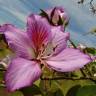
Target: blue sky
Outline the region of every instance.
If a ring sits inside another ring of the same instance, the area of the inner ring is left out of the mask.
[[[88,3],[89,0],[82,5],[78,5],[76,2],[79,0],[0,0],[0,24],[9,23],[15,24],[17,27],[24,28],[26,25],[26,19],[29,14],[33,12],[34,13],[38,13],[39,11],[39,9],[46,9],[56,6],[63,6],[66,10],[68,13],[70,17],[70,22],[68,28],[65,30],[68,31],[71,33],[71,37],[75,42],[80,43],[80,42],[88,46],[92,46],[96,47],[96,36],[90,35],[83,35],[86,33],[90,31],[91,29],[96,27],[96,15],[94,15],[90,12]],[[95,1],[96,1],[96,0],[93,0]]]

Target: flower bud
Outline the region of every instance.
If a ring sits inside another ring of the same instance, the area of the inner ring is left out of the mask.
[[[53,24],[54,25],[64,25],[62,24],[67,25],[69,21],[69,18],[67,14],[63,8],[61,7],[56,7],[52,10],[51,11],[50,15],[51,21]]]
[[[41,15],[47,19],[51,25],[55,26],[64,25],[65,28],[67,24],[68,24],[69,20],[68,14],[66,13],[65,9],[64,9],[61,7],[55,7],[55,8],[44,11],[45,10],[40,10],[42,11]]]

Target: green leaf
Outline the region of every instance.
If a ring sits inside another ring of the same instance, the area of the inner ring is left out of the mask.
[[[42,92],[43,96],[64,96],[62,89],[58,86],[55,80],[41,80],[40,84],[40,88]]]
[[[76,86],[71,87],[68,91],[66,95],[67,96],[76,96],[78,89],[82,86],[78,85],[74,85]]]
[[[60,89],[56,91],[53,96],[64,96],[63,91],[62,93],[62,89],[61,91]]]
[[[39,87],[40,81],[40,79],[39,79],[33,83],[35,84],[35,85]]]
[[[2,87],[0,87],[0,96],[24,96],[20,91],[10,92],[7,91],[6,88]]]
[[[37,96],[37,95],[41,96],[41,92],[39,87],[37,87],[34,83],[33,85],[29,87],[25,87],[19,90],[25,95],[23,96]]]
[[[46,94],[45,96],[64,96],[63,92],[61,92],[63,91],[59,89],[55,92],[51,92],[51,91]]]
[[[15,91],[17,92],[10,93],[10,96],[25,96],[19,91]]]
[[[78,91],[76,96],[96,96],[96,85],[88,85],[81,87]]]
[[[77,85],[79,85],[83,86],[89,84],[93,84],[95,83],[89,80],[58,80],[58,82],[56,82],[58,88],[60,88],[64,94],[66,96],[66,95],[70,89],[71,88]]]
[[[90,48],[88,47],[84,49],[84,51],[90,54],[96,55],[96,49],[95,48],[91,48],[90,46]]]

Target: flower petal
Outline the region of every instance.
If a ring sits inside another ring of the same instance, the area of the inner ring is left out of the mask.
[[[47,22],[43,22],[45,21],[41,19],[37,16],[36,18],[36,16],[32,14],[32,16],[31,14],[28,18],[27,24],[27,28],[28,34],[32,40],[32,42],[34,46],[35,50],[36,49],[42,48],[41,47],[44,43],[45,45],[49,42],[51,41],[51,31],[50,27]]]
[[[51,57],[45,61],[48,63],[49,67],[50,67],[57,71],[66,72],[73,71],[82,67],[86,64],[92,61],[88,55],[86,55],[79,50],[70,48],[67,48],[62,51],[62,52],[55,56]]]
[[[16,91],[14,90],[19,89],[23,87],[32,85],[32,83],[38,79],[39,79],[39,78],[41,74],[41,70],[39,66],[36,62],[27,60],[22,58],[17,58],[13,59],[7,70],[5,77],[5,81],[7,89],[10,91]]]
[[[67,40],[69,40],[69,38],[70,34],[67,32],[64,33],[62,32],[60,27],[53,27],[52,30],[52,40],[53,46],[55,49],[53,54],[55,55],[62,51],[62,50],[66,48],[67,44]]]
[[[0,32],[1,30],[4,34],[10,48],[19,56],[26,58],[30,58],[34,57],[34,53],[32,48],[31,43],[26,33],[21,31],[12,25],[10,24],[6,24],[0,27]]]

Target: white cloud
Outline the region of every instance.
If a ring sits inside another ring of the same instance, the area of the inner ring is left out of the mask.
[[[70,30],[73,37],[74,39],[74,36],[76,40],[79,41],[87,43],[87,44],[92,46],[96,45],[96,43],[95,44],[92,42],[96,42],[96,39],[96,38],[92,38],[91,34],[90,36],[84,36],[82,35],[86,32],[89,32],[91,28],[92,28],[96,27],[96,16],[92,15],[88,8],[87,3],[88,5],[88,1],[82,5],[81,6],[77,4],[75,0],[48,0],[52,5],[53,6],[64,6],[68,12],[71,18],[71,22],[69,23],[71,23],[69,27],[69,31]]]
[[[96,16],[93,16],[89,10],[87,5],[89,0],[85,0],[88,1],[83,5],[79,5],[75,2],[77,2],[77,0],[45,0],[47,1],[41,0],[38,5],[36,2],[39,0],[31,1],[33,0],[12,0],[10,3],[10,0],[6,0],[6,3],[4,0],[0,0],[0,23],[6,23],[7,21],[10,22],[10,21],[14,24],[16,24],[21,27],[22,26],[24,26],[26,21],[26,17],[27,17],[29,13],[34,12],[38,12],[39,9],[37,8],[46,8],[46,5],[48,8],[48,5],[55,7],[53,6],[61,6],[65,7],[65,8],[68,12],[69,16],[70,14],[71,19],[70,22],[71,20],[69,27],[68,26],[70,33],[71,31],[72,37],[72,38],[76,38],[74,39],[81,42],[84,42],[89,45],[94,46],[96,45],[96,38],[92,38],[94,37],[90,35],[88,36],[83,36],[84,33],[86,32],[86,33],[90,31],[90,29],[96,27]],[[95,1],[96,1],[96,0],[93,0]]]

